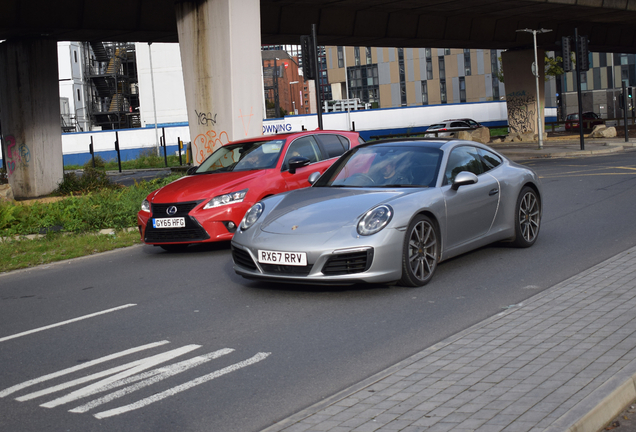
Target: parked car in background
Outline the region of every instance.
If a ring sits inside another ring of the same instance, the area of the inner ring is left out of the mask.
[[[508,241],[514,246],[523,248],[532,246],[538,238],[542,213],[541,185],[537,175],[530,169],[512,162],[487,146],[472,141],[452,140],[397,139],[363,144],[347,152],[319,178],[317,173],[310,176],[313,186],[263,199],[249,209],[231,243],[235,272],[247,279],[314,284],[397,283],[404,286],[423,286],[431,280],[439,262],[497,241]]]
[[[322,173],[349,149],[363,142],[357,132],[316,130],[265,136],[233,142],[218,148],[200,166],[191,168],[186,176],[150,193],[143,202],[137,216],[140,235],[144,242],[171,251],[182,249],[190,244],[230,240],[247,210],[255,203],[266,197],[290,190],[311,186],[307,179],[311,173],[318,171]]]
[[[590,111],[591,112],[585,112],[582,114],[583,120],[583,130],[590,130],[594,128],[594,126],[605,123],[603,119],[599,115],[595,113]],[[579,114],[577,113],[567,114],[565,125],[566,131],[574,131],[579,130]]]
[[[471,119],[453,119],[449,120],[445,120],[442,122],[431,125],[425,132],[425,137],[451,137],[456,136],[456,133],[461,130],[469,130],[481,127],[479,123]]]

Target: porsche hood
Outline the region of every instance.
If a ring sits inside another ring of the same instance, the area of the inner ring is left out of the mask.
[[[289,235],[328,234],[345,226],[357,223],[358,218],[371,208],[383,203],[387,203],[398,197],[413,192],[402,190],[379,190],[375,192],[369,193],[369,189],[335,188],[325,188],[313,187],[306,189],[292,192],[285,195],[282,199],[265,217],[261,224],[260,230],[270,233]]]

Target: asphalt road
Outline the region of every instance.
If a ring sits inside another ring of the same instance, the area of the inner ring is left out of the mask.
[[[263,284],[242,279],[232,272],[229,244],[192,247],[184,253],[170,253],[146,245],[89,257],[0,275],[0,427],[1,431],[258,431],[397,362],[636,244],[636,151],[601,157],[528,161],[541,176],[544,188],[544,216],[539,240],[532,248],[520,250],[498,245],[487,247],[441,264],[432,282],[422,289],[379,286],[361,286],[334,288]]]

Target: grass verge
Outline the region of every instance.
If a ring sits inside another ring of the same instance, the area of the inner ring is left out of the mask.
[[[91,233],[68,234],[58,233],[50,233],[45,236],[31,240],[24,237],[13,239],[5,239],[0,242],[0,272],[4,272],[31,267],[43,264],[104,252],[141,243],[138,231],[117,231],[113,234],[104,235]]]

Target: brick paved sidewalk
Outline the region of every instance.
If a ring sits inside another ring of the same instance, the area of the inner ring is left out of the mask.
[[[434,346],[363,382],[268,428],[265,432],[315,432],[474,431],[485,432],[514,431],[597,431],[636,397],[636,247],[620,254]]]

